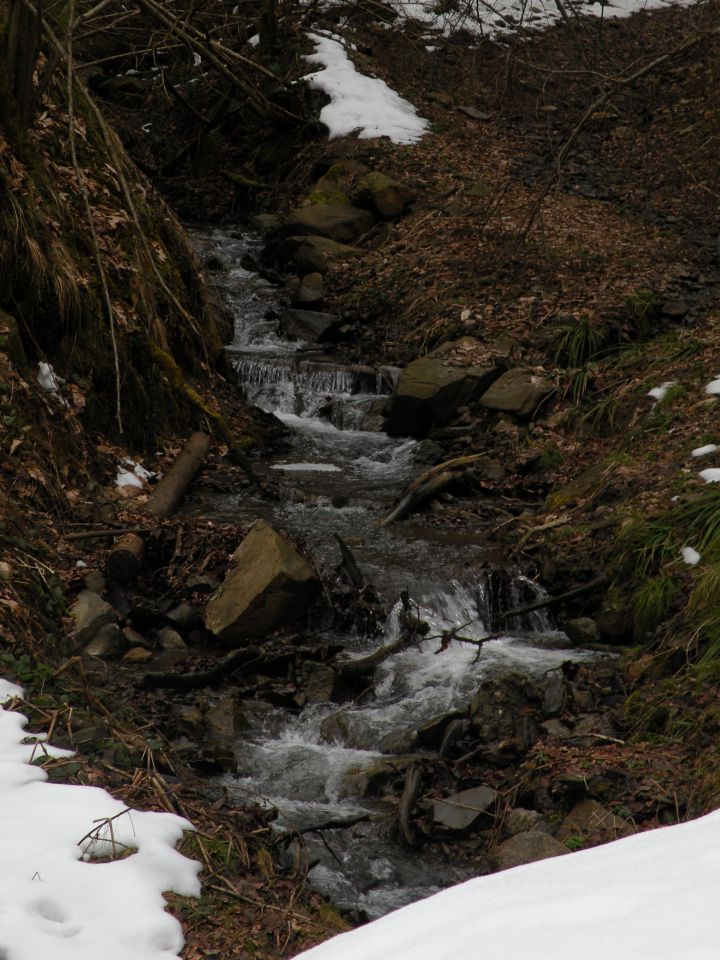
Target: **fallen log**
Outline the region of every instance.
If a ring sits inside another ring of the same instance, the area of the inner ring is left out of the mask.
[[[167,519],[175,514],[190,484],[199,470],[210,448],[211,439],[209,435],[203,432],[193,433],[167,474],[161,479],[152,495],[140,509],[140,513],[159,519]],[[134,533],[128,533],[117,540],[111,550],[106,563],[107,572],[112,578],[121,582],[127,582],[133,579],[140,567],[144,557],[145,545],[142,537]]]
[[[252,655],[252,651],[246,648],[237,650],[209,669],[180,674],[176,673],[148,673],[143,678],[142,684],[144,688],[149,689],[161,688],[185,690],[196,689],[210,684],[225,677],[237,669],[262,659]]]
[[[412,809],[418,794],[421,782],[421,774],[415,764],[411,764],[406,771],[403,793],[400,800],[398,811],[398,825],[402,842],[406,847],[411,848],[416,847],[415,835],[410,820]]]
[[[462,476],[462,471],[486,456],[485,454],[473,454],[454,458],[432,467],[425,471],[407,487],[398,503],[388,516],[381,521],[380,525],[384,526],[397,520],[402,519],[435,494],[439,492],[455,480]]]

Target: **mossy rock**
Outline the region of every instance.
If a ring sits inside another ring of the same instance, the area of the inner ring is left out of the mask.
[[[393,179],[382,173],[375,171],[371,171],[363,176],[358,182],[351,198],[358,204],[372,210],[380,219],[387,220],[395,219],[401,216],[415,199],[415,195],[413,191],[401,182]]]
[[[318,204],[326,204],[337,203],[351,205],[350,198],[344,193],[338,190],[328,189],[316,189],[304,200],[300,204],[301,208],[312,206]]]

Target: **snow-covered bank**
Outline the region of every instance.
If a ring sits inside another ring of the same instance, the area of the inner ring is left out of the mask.
[[[370,924],[337,937],[300,955],[303,960],[473,960],[610,960],[713,960],[717,957],[720,921],[716,906],[720,889],[720,810],[694,821],[643,833],[599,847],[478,878],[396,911]]]
[[[131,811],[100,788],[48,783],[44,771],[30,760],[45,753],[55,756],[68,754],[27,737],[25,731],[26,717],[0,707],[0,957],[9,960],[172,960],[184,945],[180,924],[165,911],[164,890],[192,896],[199,894],[198,865],[175,851],[175,845],[190,824],[173,814]],[[23,693],[18,687],[0,679],[0,703]]]
[[[331,103],[322,108],[319,120],[328,127],[330,140],[356,132],[360,139],[387,136],[397,144],[417,142],[428,129],[428,122],[419,116],[415,108],[378,78],[365,76],[357,71],[339,39],[312,32],[309,36],[316,46],[316,52],[305,57],[309,62],[321,65],[325,68],[305,78],[311,87],[321,90],[331,98]]]

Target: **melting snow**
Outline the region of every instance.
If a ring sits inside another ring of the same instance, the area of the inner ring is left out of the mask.
[[[37,380],[43,390],[52,393],[58,393],[61,385],[65,381],[56,374],[52,366],[49,363],[43,362],[38,363],[38,373]]]
[[[647,395],[653,398],[657,401],[661,401],[669,389],[677,383],[676,381],[665,381],[658,387],[652,388]]]
[[[145,488],[146,482],[157,475],[131,459],[128,458],[123,460],[117,468],[116,487],[133,487],[141,489]]]
[[[686,564],[694,566],[701,560],[701,556],[693,547],[686,546],[681,549],[681,554],[682,558]]]
[[[720,468],[709,468],[699,472],[699,476],[708,483],[720,482]]]
[[[714,452],[718,449],[717,445],[711,443],[694,449],[692,451],[692,457],[702,457],[709,454]]]
[[[359,73],[348,57],[342,44],[336,39],[312,32],[309,36],[316,46],[316,52],[304,58],[310,62],[323,65],[325,69],[305,77],[311,87],[324,91],[331,99],[331,103],[325,106],[320,113],[320,120],[328,128],[330,140],[356,132],[361,139],[388,136],[394,143],[414,143],[428,130],[428,122],[419,116],[415,108],[385,84],[382,80]]]
[[[609,958],[667,960],[713,960],[718,954],[717,892],[720,887],[720,810],[694,821],[649,831],[599,847],[526,865],[469,881],[401,909],[374,922],[326,942],[300,955],[303,960],[463,960],[481,956],[485,960],[604,960]]]
[[[43,770],[30,762],[40,751],[61,757],[70,753],[40,743],[24,743],[26,717],[0,707],[0,956],[14,960],[173,960],[184,945],[180,923],[166,911],[162,892],[172,890],[187,897],[199,895],[198,866],[174,849],[184,830],[191,829],[190,823],[172,814],[131,811],[101,788],[49,783]],[[21,688],[0,679],[0,702],[22,694]],[[128,854],[119,859],[109,859],[118,849]]]
[[[720,394],[720,378],[718,378],[713,380],[705,386],[705,393],[711,395],[715,395]]]

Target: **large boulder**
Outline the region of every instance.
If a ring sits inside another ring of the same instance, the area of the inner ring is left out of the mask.
[[[553,389],[553,385],[543,378],[527,370],[516,368],[508,371],[498,378],[481,396],[480,404],[489,409],[510,413],[522,418],[531,417],[543,401],[549,396]]]
[[[373,210],[380,219],[387,220],[400,217],[415,199],[413,191],[399,181],[395,180],[380,172],[374,171],[366,174],[358,181],[352,196],[354,201]]]
[[[374,225],[375,219],[369,211],[357,208],[348,203],[331,202],[329,203],[318,203],[292,211],[286,218],[284,228],[287,233],[293,235],[308,235],[324,237],[343,243],[349,243],[358,239]]]
[[[476,363],[469,347],[482,347],[474,338],[465,337],[460,340],[444,344],[427,356],[410,363],[402,372],[396,388],[386,407],[387,431],[390,435],[423,437],[434,427],[443,425],[451,420],[457,409],[483,394],[503,371],[492,362]]]
[[[221,587],[209,600],[205,609],[205,626],[219,639],[230,647],[239,646],[254,638],[260,638],[300,618],[317,597],[320,584],[313,567],[293,544],[264,521],[257,520],[233,555],[230,568]]]
[[[334,263],[342,262],[363,256],[363,251],[355,247],[324,237],[303,235],[287,237],[277,246],[277,256],[281,263],[288,263],[292,261],[301,274],[317,272],[325,275]]]

